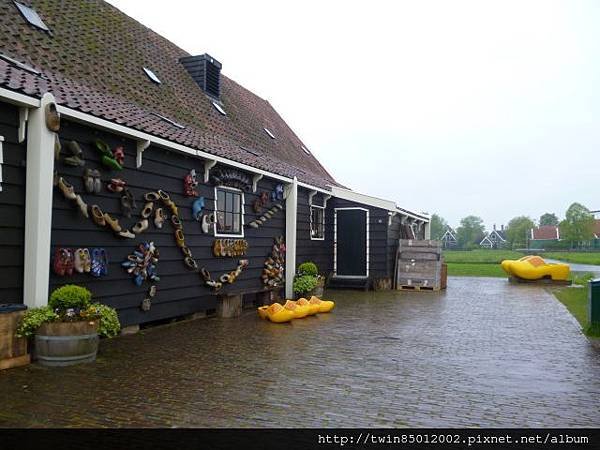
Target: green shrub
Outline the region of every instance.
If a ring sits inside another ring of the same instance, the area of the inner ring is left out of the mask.
[[[18,337],[30,337],[34,335],[36,331],[42,324],[51,322],[58,321],[59,317],[50,307],[46,306],[46,307],[35,308],[27,310],[19,323],[16,333]]]
[[[314,289],[317,285],[317,277],[309,275],[302,275],[304,276],[299,276],[294,279],[293,286],[294,293],[299,294],[304,294],[309,292]]]
[[[316,264],[312,262],[308,261],[299,265],[297,271],[298,275],[301,276],[305,275],[316,276],[318,275],[318,268]]]
[[[92,296],[91,292],[87,289],[83,287],[75,285],[65,285],[54,290],[51,294],[48,304],[53,310],[64,311],[68,309],[84,309],[89,307]]]
[[[98,303],[94,303],[85,311],[89,318],[97,318],[100,320],[98,334],[102,337],[113,337],[117,335],[121,328],[117,313],[115,309],[106,305]],[[82,318],[84,315],[82,311]]]

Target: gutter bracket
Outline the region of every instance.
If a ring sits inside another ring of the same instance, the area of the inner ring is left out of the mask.
[[[325,208],[327,207],[327,203],[330,198],[332,198],[332,195],[330,194],[323,196],[323,207]]]
[[[204,164],[204,183],[208,183],[210,174],[210,170],[217,164],[217,160],[206,160]]]
[[[388,215],[389,215],[388,220],[388,226],[389,228],[392,224],[392,221],[394,217],[399,213],[396,212],[389,212]]]
[[[315,190],[311,191],[310,191],[308,195],[308,202],[309,206],[312,206],[313,198],[317,193],[317,191]]]
[[[254,194],[257,190],[257,186],[259,181],[263,178],[263,174],[256,174],[253,176],[252,183],[252,191]]]
[[[150,145],[152,143],[148,140],[137,141],[136,168],[140,168],[142,165],[142,155],[146,148],[147,149]]]
[[[2,166],[4,162],[3,159],[3,145],[4,137],[2,136],[0,136],[0,191],[1,193],[3,189],[2,184],[3,180],[2,173]]]
[[[27,123],[29,116],[29,108],[25,107],[19,107],[19,118],[18,139],[18,143],[21,143],[25,141],[26,135]]]

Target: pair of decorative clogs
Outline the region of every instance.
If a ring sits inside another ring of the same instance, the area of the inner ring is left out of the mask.
[[[122,170],[124,162],[124,150],[122,146],[118,146],[113,151],[108,144],[100,139],[96,139],[93,143],[95,148],[101,155],[101,160],[102,164],[110,169],[115,170]]]
[[[79,144],[75,141],[69,141],[64,147],[64,149],[69,156],[66,156],[63,161],[66,164],[70,166],[77,167],[85,165],[85,162],[83,158],[83,152]],[[58,151],[62,153],[62,149]],[[60,146],[60,142],[58,145]]]
[[[81,273],[89,273],[97,278],[108,274],[108,257],[104,248],[93,248],[91,252],[86,248],[79,248],[75,250],[68,248],[59,247],[55,251],[53,265],[54,272],[60,276],[71,276],[74,271]]]
[[[84,172],[83,178],[84,182],[84,186],[87,192],[90,193],[99,194],[102,189],[102,182],[100,176],[101,176],[99,170],[95,169],[91,169],[87,168]]]
[[[275,323],[283,323],[288,322],[294,319],[302,318],[319,313],[328,313],[335,307],[334,301],[322,300],[315,296],[308,300],[302,298],[297,301],[287,300],[285,304],[275,303],[271,305],[258,307],[257,311],[260,317]]]

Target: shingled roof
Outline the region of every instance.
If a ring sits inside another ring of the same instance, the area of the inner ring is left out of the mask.
[[[228,115],[223,116],[214,107],[211,100],[194,81],[179,60],[189,54],[169,41],[102,0],[20,0],[23,4],[34,7],[50,30],[51,34],[31,26],[20,14],[13,2],[4,0],[0,4],[0,53],[29,65],[39,71],[37,75],[0,59],[0,87],[40,98],[46,92],[52,92],[59,104],[190,147],[288,177],[296,176],[300,181],[320,187],[339,185],[314,156],[303,151],[301,141],[269,103],[222,74],[220,102]],[[143,66],[150,69],[162,80],[161,84],[152,83],[143,70]],[[161,119],[156,113],[185,126],[182,130]],[[277,139],[270,138],[263,128],[269,129]]]

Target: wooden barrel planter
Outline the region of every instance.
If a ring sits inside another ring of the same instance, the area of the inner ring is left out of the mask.
[[[35,356],[39,364],[46,366],[67,366],[82,363],[95,361],[97,353],[99,340],[98,333],[98,321],[79,321],[77,322],[59,322],[43,324],[37,331],[35,337]]]

